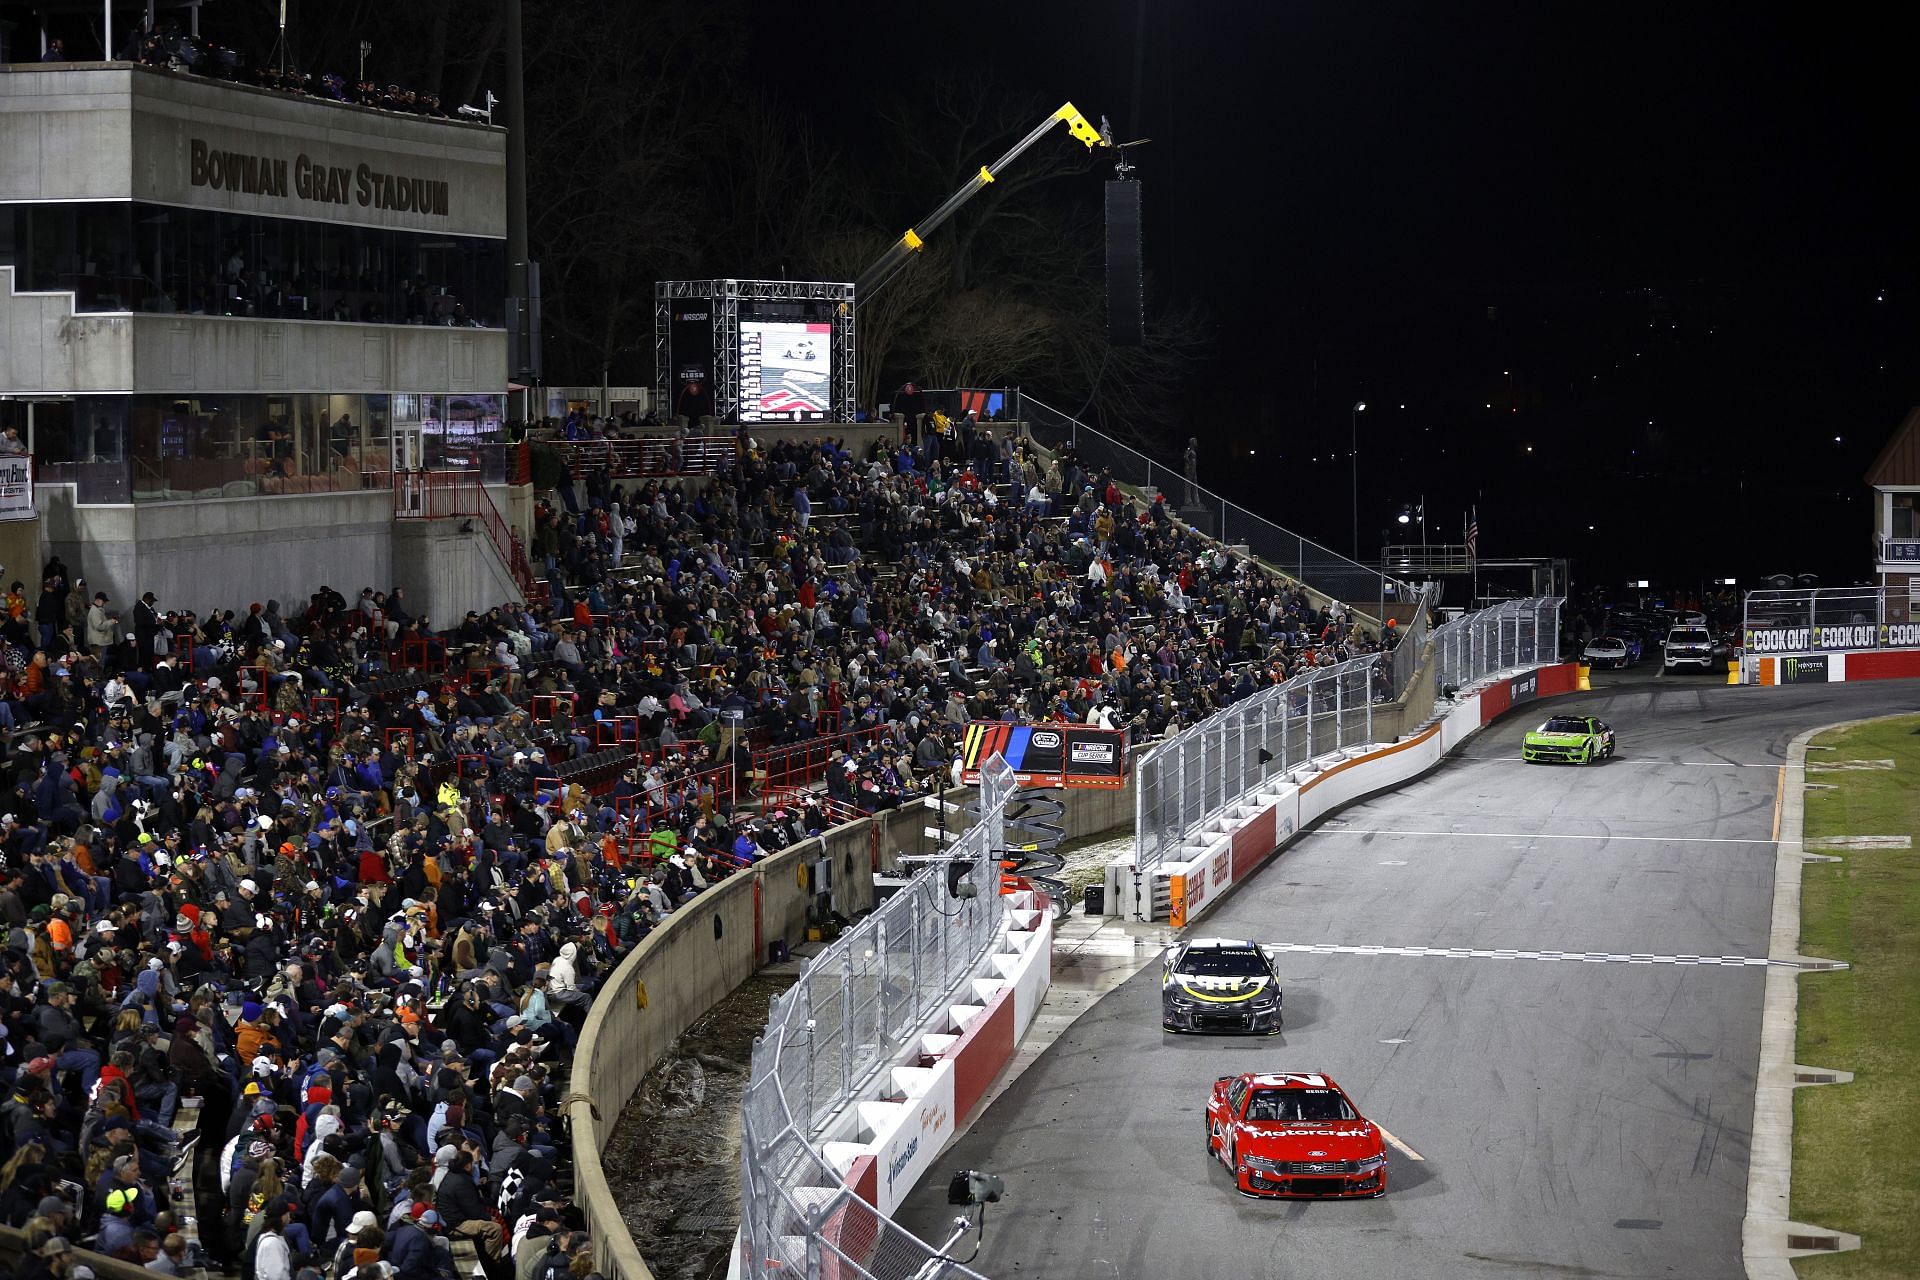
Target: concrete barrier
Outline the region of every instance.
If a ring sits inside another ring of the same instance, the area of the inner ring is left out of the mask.
[[[597,1268],[611,1280],[651,1280],[652,1273],[631,1238],[599,1155],[631,1096],[680,1034],[767,962],[772,942],[795,944],[805,939],[810,893],[803,883],[825,859],[832,907],[849,918],[875,905],[871,871],[897,871],[899,854],[935,853],[938,841],[925,835],[924,827],[938,826],[937,815],[916,803],[830,830],[737,873],[673,913],[610,973],[595,999],[577,1044],[566,1101],[575,1171],[575,1195],[594,1238]],[[1132,821],[1131,786],[1119,790],[1066,792],[1069,835],[1094,834]],[[1026,966],[1009,986],[1007,1019],[1022,1030],[1038,1004],[1035,983],[1043,990],[1047,967]],[[968,1078],[991,1073],[980,1050],[968,1054]],[[974,788],[955,788],[942,795],[949,803],[973,802]],[[971,824],[966,814],[947,814],[948,829],[956,834]],[[880,1181],[870,1159],[868,1177]]]
[[[582,1208],[594,1240],[597,1267],[611,1280],[651,1280],[652,1274],[628,1232],[599,1156],[629,1098],[678,1036],[766,962],[768,945],[775,939],[793,944],[805,939],[807,895],[800,874],[834,847],[818,839],[800,843],[718,883],[672,914],[615,967],[597,994],[577,1044],[565,1107],[570,1120],[576,1203]],[[829,880],[832,909],[848,917],[873,906],[873,885],[865,863],[855,860],[853,874],[842,872],[849,849],[842,847]]]

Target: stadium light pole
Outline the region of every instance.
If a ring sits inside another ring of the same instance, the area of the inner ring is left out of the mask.
[[[1357,563],[1359,559],[1358,526],[1358,505],[1357,496],[1358,488],[1357,447],[1357,414],[1367,409],[1366,401],[1356,401],[1353,405],[1350,413],[1352,501],[1352,530],[1353,558]]]

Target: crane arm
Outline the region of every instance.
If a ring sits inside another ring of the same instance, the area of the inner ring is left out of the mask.
[[[885,286],[923,246],[926,238],[983,189],[995,181],[998,174],[1047,134],[1058,122],[1065,121],[1072,136],[1089,148],[1107,145],[1099,131],[1069,101],[1055,111],[990,165],[984,166],[961,187],[915,226],[909,228],[856,281],[855,301],[863,301]]]

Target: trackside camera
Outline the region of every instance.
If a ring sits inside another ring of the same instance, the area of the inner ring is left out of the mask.
[[[951,1206],[966,1206],[978,1204],[999,1203],[1005,1190],[1004,1179],[999,1176],[971,1170],[961,1170],[954,1174],[948,1189],[948,1201]]]

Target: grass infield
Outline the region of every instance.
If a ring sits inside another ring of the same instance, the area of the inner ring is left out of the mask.
[[[1795,1261],[1796,1272],[1809,1280],[1907,1280],[1920,1274],[1920,850],[1823,850],[1844,858],[1836,864],[1808,864],[1803,874],[1802,954],[1848,961],[1852,969],[1800,980],[1797,1063],[1854,1071],[1852,1084],[1799,1089],[1795,1095],[1791,1218],[1861,1235],[1860,1251]],[[1839,835],[1920,835],[1920,717],[1908,716],[1818,735],[1812,745],[1836,748],[1808,753],[1809,765],[1848,759],[1894,760],[1894,770],[1809,772],[1807,780],[1836,788],[1806,792],[1804,840],[1812,852],[1821,838]]]

